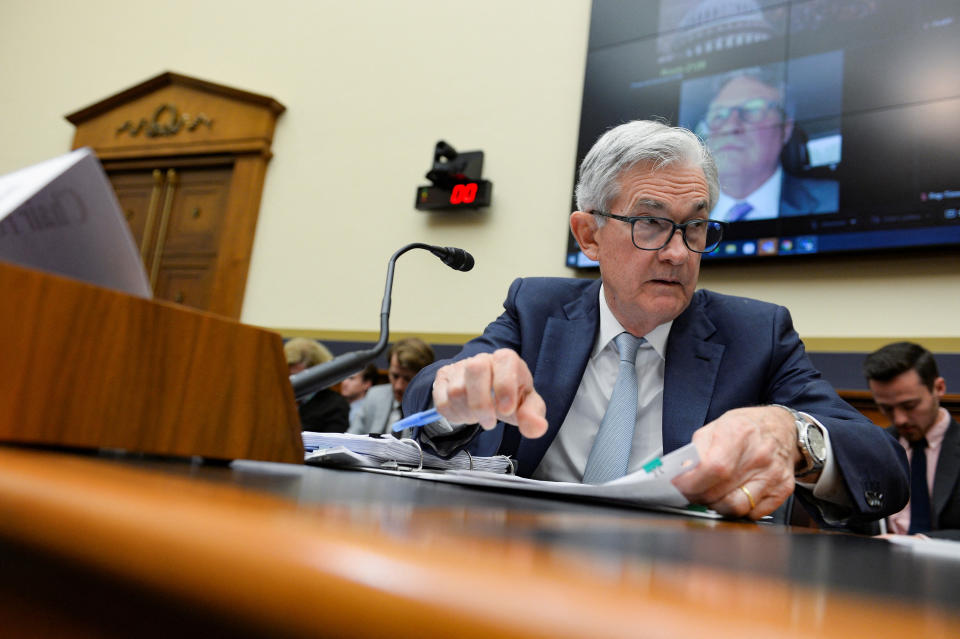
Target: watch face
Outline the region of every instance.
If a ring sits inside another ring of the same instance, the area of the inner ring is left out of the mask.
[[[810,451],[818,462],[825,460],[826,454],[826,447],[823,434],[820,429],[815,426],[808,424],[806,430],[806,436]]]

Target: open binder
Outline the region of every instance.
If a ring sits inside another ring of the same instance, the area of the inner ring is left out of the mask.
[[[698,452],[692,443],[663,456],[655,454],[637,471],[603,484],[587,484],[533,479],[514,475],[511,461],[507,456],[489,457],[471,456],[464,451],[447,461],[424,451],[414,439],[397,439],[390,435],[362,435],[303,432],[306,464],[347,468],[444,483],[545,497],[591,501],[645,508],[703,518],[720,518],[719,514],[703,507],[691,505],[670,480],[699,464]]]
[[[316,465],[369,468],[377,468],[397,470],[406,469],[419,471],[423,469],[444,470],[474,470],[501,474],[514,472],[513,462],[506,456],[483,457],[473,456],[464,450],[447,460],[423,450],[418,442],[412,439],[398,439],[389,434],[362,435],[342,433],[322,433],[306,431],[302,433],[305,452],[305,463]]]

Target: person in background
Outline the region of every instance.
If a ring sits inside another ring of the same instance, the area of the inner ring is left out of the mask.
[[[362,434],[391,432],[389,426],[402,417],[401,404],[407,386],[417,372],[434,361],[434,350],[420,338],[410,337],[398,341],[391,346],[388,352],[388,384],[374,386],[370,389],[358,410],[351,416],[348,433]]]
[[[934,356],[922,346],[909,342],[898,342],[887,345],[872,353],[864,360],[863,371],[878,409],[893,424],[886,430],[897,438],[909,458],[911,473],[911,498],[906,508],[886,519],[886,532],[896,534],[916,534],[960,540],[960,425],[939,402],[946,392],[946,381],[940,376]]]
[[[302,430],[318,432],[345,432],[349,425],[349,404],[345,398],[329,388],[320,390],[297,401]],[[290,375],[293,375],[313,366],[329,361],[334,358],[329,349],[312,339],[300,338],[292,338],[283,345]]]
[[[709,152],[693,132],[652,121],[633,121],[608,130],[584,157],[576,190],[578,210],[570,215],[570,228],[584,254],[599,262],[600,278],[520,278],[510,286],[503,313],[453,359],[438,362],[422,370],[408,387],[403,402],[406,415],[434,405],[443,418],[420,429],[420,441],[444,456],[466,448],[473,455],[507,454],[516,458],[519,475],[550,481],[604,483],[641,469],[651,457],[694,443],[700,464],[675,478],[672,484],[691,502],[705,505],[725,515],[758,519],[779,509],[793,494],[821,520],[837,524],[878,519],[901,509],[909,496],[904,450],[859,412],[841,400],[809,360],[787,309],[773,304],[696,289],[702,253],[713,251],[722,240],[723,224],[707,218],[718,192],[716,167]]]
[[[352,416],[359,408],[367,392],[378,380],[379,376],[379,372],[375,363],[370,363],[362,370],[342,380],[340,387],[340,393],[347,399],[350,404],[350,415]]]
[[[725,80],[708,107],[701,131],[716,161],[719,174],[720,194],[711,216],[719,221],[734,222],[837,211],[839,199],[839,184],[833,180],[798,177],[785,172],[781,164],[781,152],[793,133],[794,123],[787,113],[782,85],[768,72],[759,67],[741,71]]]

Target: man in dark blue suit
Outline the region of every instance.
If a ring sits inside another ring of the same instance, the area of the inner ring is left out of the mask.
[[[714,249],[722,237],[722,224],[707,219],[718,193],[717,170],[709,153],[691,132],[654,122],[636,121],[612,129],[601,137],[582,162],[577,190],[578,210],[570,215],[571,229],[585,255],[600,263],[600,281],[533,277],[514,281],[504,305],[506,311],[456,357],[425,368],[409,385],[403,402],[405,415],[434,404],[445,419],[426,427],[422,438],[443,455],[463,447],[477,454],[505,453],[517,457],[520,474],[548,480],[601,481],[638,469],[648,457],[694,442],[701,464],[673,481],[686,498],[728,515],[759,518],[776,510],[794,491],[830,523],[876,519],[900,509],[907,500],[908,484],[904,453],[893,439],[840,399],[809,362],[786,309],[757,301],[696,290],[701,254]],[[611,410],[630,404],[626,438],[610,439]]]

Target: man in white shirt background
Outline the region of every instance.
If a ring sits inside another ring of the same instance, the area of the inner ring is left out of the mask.
[[[781,152],[793,135],[795,124],[788,111],[784,89],[775,72],[758,67],[739,71],[723,78],[719,90],[711,101],[698,131],[705,139],[717,163],[721,192],[710,217],[725,222],[751,221],[785,216],[835,212],[838,208],[838,185],[836,181],[795,176],[785,172],[781,160]]]
[[[410,337],[396,341],[388,351],[388,383],[374,386],[367,393],[361,405],[350,416],[350,427],[346,432],[356,434],[383,433],[390,432],[391,425],[402,417],[401,404],[407,386],[417,372],[434,361],[435,357],[433,349],[420,338]]]

